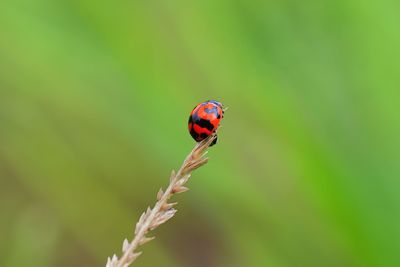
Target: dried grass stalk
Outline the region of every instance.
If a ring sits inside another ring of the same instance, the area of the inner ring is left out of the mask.
[[[142,253],[137,251],[138,247],[152,240],[155,237],[147,237],[146,235],[151,231],[167,221],[174,216],[177,210],[172,207],[178,203],[168,203],[169,199],[175,194],[184,192],[188,190],[188,188],[184,186],[190,177],[192,172],[196,169],[202,166],[208,162],[208,158],[205,156],[210,145],[216,137],[215,133],[204,140],[198,143],[186,158],[178,172],[172,171],[169,185],[164,192],[161,188],[157,194],[157,202],[152,210],[149,206],[147,209],[141,216],[135,227],[134,236],[133,240],[130,243],[126,238],[123,242],[122,249],[123,255],[118,259],[115,253],[111,259],[109,256],[106,267],[127,267]]]

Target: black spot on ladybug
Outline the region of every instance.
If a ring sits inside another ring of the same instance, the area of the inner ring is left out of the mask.
[[[200,118],[199,120],[195,121],[196,124],[203,128],[205,128],[209,130],[209,131],[213,131],[214,129],[214,125],[208,120],[207,120]]]
[[[201,133],[200,136],[201,139],[204,139],[208,137],[208,135],[204,133]]]
[[[192,129],[190,132],[191,136],[196,140],[200,139],[199,138],[199,134]]]
[[[209,131],[213,131],[214,129],[214,125],[208,120],[201,118],[195,113],[194,115],[193,113],[191,117],[190,115],[190,118],[194,124],[196,124],[202,128],[205,128],[209,130]]]

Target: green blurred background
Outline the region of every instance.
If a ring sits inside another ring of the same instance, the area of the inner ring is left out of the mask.
[[[0,8],[0,266],[104,266],[107,257],[120,252],[123,239],[132,237],[133,227],[141,212],[154,201],[159,187],[167,184],[170,170],[179,166],[194,144],[187,131],[187,117],[195,104],[208,99],[217,99],[229,107],[220,132],[219,144],[210,150],[211,162],[196,172],[189,183],[190,191],[177,197],[179,203],[177,216],[154,232],[158,239],[145,246],[135,266],[192,267],[389,267],[400,266],[400,18],[400,3],[393,0],[371,1],[352,0],[324,1],[255,1],[233,0],[173,1],[1,0]]]

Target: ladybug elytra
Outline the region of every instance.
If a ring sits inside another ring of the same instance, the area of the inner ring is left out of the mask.
[[[222,104],[220,102],[213,100],[209,100],[199,104],[194,108],[190,114],[188,124],[188,128],[191,135],[195,141],[199,142],[203,140],[212,134],[217,130],[221,120],[223,118],[224,112]],[[217,137],[213,142],[210,146],[211,146],[217,143]]]

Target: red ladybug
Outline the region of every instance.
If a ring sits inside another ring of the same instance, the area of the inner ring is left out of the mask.
[[[188,128],[190,133],[194,140],[198,142],[203,140],[212,134],[216,131],[224,114],[223,106],[220,102],[213,100],[209,100],[199,104],[194,108],[190,114],[188,124]],[[218,138],[216,138],[210,146],[216,144]]]

